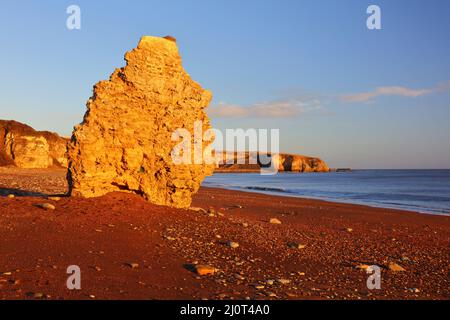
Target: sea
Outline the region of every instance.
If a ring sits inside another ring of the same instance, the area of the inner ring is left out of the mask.
[[[274,195],[316,199],[337,202],[359,204],[378,207],[407,210],[423,213],[450,216],[450,170],[383,170],[355,170],[347,172],[312,173],[279,173],[275,175],[261,175],[257,173],[216,173],[204,180],[203,186],[212,187]]]

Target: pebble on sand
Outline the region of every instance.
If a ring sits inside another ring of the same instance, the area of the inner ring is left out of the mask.
[[[200,275],[213,275],[217,270],[215,267],[207,265],[196,265],[195,268],[196,273]]]
[[[139,264],[138,263],[134,263],[128,262],[124,264],[126,265],[126,266],[131,268],[134,269],[139,267]]]
[[[286,285],[284,284],[289,284],[291,281],[287,279],[278,279],[277,281],[281,284]]]
[[[7,197],[9,198],[13,198],[16,196],[13,194],[8,194]]]
[[[265,286],[260,284],[253,284],[253,287],[258,290],[261,290],[265,288]]]
[[[279,219],[275,218],[271,218],[269,221],[269,223],[274,224],[281,224],[281,221]]]
[[[28,292],[27,295],[28,296],[33,298],[40,299],[44,297],[44,294],[40,292]]]
[[[192,211],[206,213],[207,211],[205,209],[198,207],[191,207],[188,209]]]
[[[234,249],[234,248],[238,248],[239,247],[239,243],[231,241],[228,241],[227,244],[227,246]]]
[[[397,272],[401,272],[406,271],[404,268],[396,263],[391,262],[390,264],[389,262],[389,266],[388,266],[391,271]]]
[[[366,271],[368,270],[370,266],[366,264],[359,264],[354,268]]]
[[[35,206],[46,210],[54,210],[57,208],[53,205],[48,203],[44,203],[40,204],[35,204]]]
[[[307,246],[306,245],[295,242],[291,242],[289,244],[288,242],[288,246],[291,248],[296,249],[303,249]]]

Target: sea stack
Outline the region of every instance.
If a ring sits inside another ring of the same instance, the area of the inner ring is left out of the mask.
[[[193,81],[183,68],[175,39],[171,37],[159,37],[143,36],[136,48],[125,54],[126,66],[115,70],[108,81],[101,81],[95,85],[93,95],[87,102],[87,111],[81,124],[75,127],[68,148],[69,161],[68,174],[69,191],[73,196],[92,197],[101,196],[112,191],[124,191],[139,194],[152,203],[181,208],[186,208],[190,206],[192,194],[196,192],[205,176],[213,173],[214,165],[204,164],[175,164],[171,156],[174,146],[181,142],[172,140],[172,134],[179,128],[187,129],[194,138],[194,122],[201,121],[203,132],[211,128],[205,110],[213,95]],[[201,142],[204,147],[212,142]]]

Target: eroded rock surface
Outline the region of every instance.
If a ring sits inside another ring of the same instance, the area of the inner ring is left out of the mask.
[[[113,191],[127,191],[142,195],[152,203],[177,207],[189,207],[192,194],[196,192],[205,176],[212,173],[214,166],[203,164],[174,164],[171,157],[171,151],[178,142],[171,139],[173,132],[179,128],[187,129],[193,135],[195,121],[203,121],[202,130],[210,129],[208,118],[204,110],[211,100],[211,93],[192,80],[182,67],[180,55],[174,38],[142,37],[137,48],[125,54],[126,66],[115,70],[108,81],[101,81],[95,85],[93,95],[87,103],[87,111],[81,124],[75,127],[69,147],[69,163],[68,180],[71,194],[75,196],[91,197],[100,196]]]
[[[67,139],[61,137],[55,133],[44,131],[37,131],[29,126],[13,120],[0,120],[0,165],[13,165],[22,168],[39,168],[62,167],[67,166],[67,159],[66,155],[67,145]]]

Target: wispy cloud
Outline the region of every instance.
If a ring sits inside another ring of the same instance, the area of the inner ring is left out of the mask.
[[[379,87],[372,91],[368,92],[341,95],[340,98],[341,101],[349,103],[366,102],[372,102],[376,98],[382,96],[399,96],[413,98],[448,91],[450,91],[450,81],[442,83],[430,88],[424,88],[414,89],[406,87],[400,86],[391,86]]]
[[[250,106],[243,106],[232,104],[228,104],[223,102],[209,108],[208,113],[211,117],[230,118],[289,118],[306,114],[314,111],[323,110],[323,107],[321,103],[318,99],[308,99],[295,98],[291,99],[287,99],[270,102],[261,103],[257,103]]]

